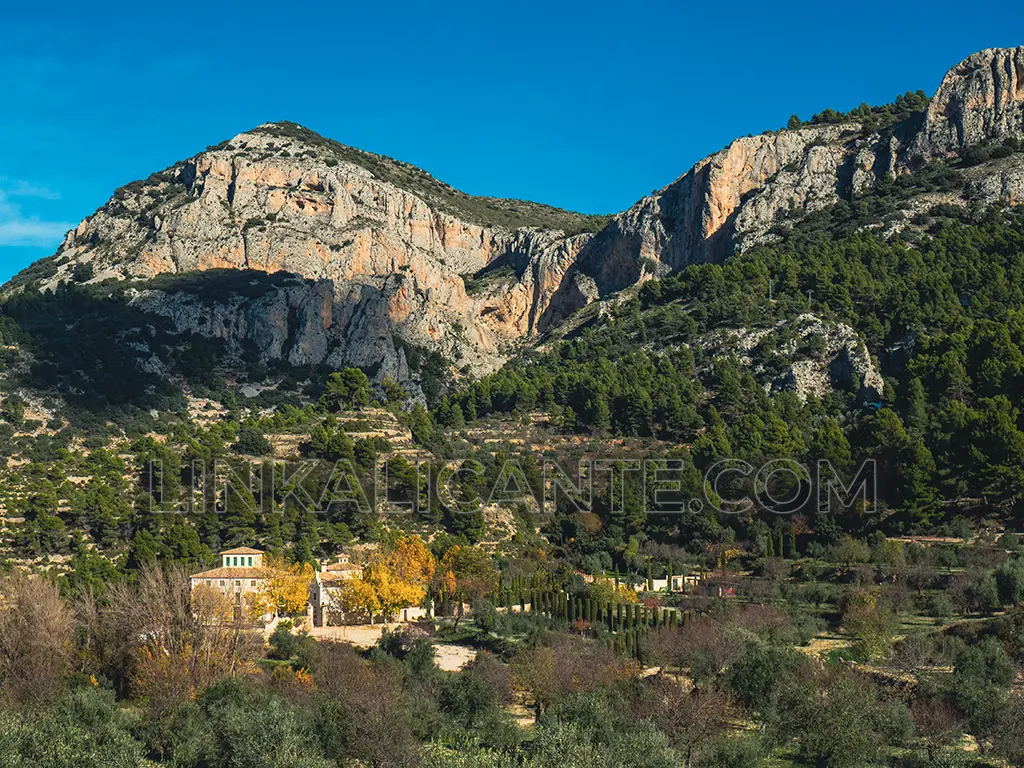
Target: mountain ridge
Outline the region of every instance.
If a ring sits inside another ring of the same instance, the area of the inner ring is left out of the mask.
[[[738,250],[775,239],[779,223],[857,196],[881,180],[916,171],[930,162],[947,162],[974,146],[1024,137],[1024,48],[983,50],[950,69],[926,110],[881,127],[869,113],[861,123],[836,113],[837,122],[819,122],[738,139],[608,221],[535,203],[466,195],[415,166],[343,145],[291,122],[266,123],[118,191],[105,205],[69,233],[56,254],[13,278],[7,292],[29,282],[48,290],[64,283],[98,283],[108,280],[138,283],[140,305],[172,319],[179,331],[263,346],[266,362],[283,353],[293,366],[359,366],[385,378],[409,379],[400,349],[407,343],[434,351],[467,374],[489,373],[587,304],[691,264],[722,261]],[[291,272],[309,284],[306,294],[294,287],[254,317],[233,316],[230,302],[204,308],[186,293],[155,292],[144,283],[160,274],[201,272],[216,269]],[[979,184],[970,193],[975,201],[1018,200],[1024,188],[1024,170],[1008,165],[997,184]]]

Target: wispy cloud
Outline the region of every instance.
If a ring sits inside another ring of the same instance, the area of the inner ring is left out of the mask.
[[[47,187],[27,181],[19,179],[14,179],[4,176],[0,176],[0,194],[5,194],[10,197],[24,197],[41,199],[46,200],[59,200],[61,196],[59,193]]]
[[[56,247],[65,232],[75,225],[70,222],[46,220],[35,214],[25,214],[15,198],[26,198],[51,201],[59,199],[59,194],[45,187],[19,180],[10,180],[0,177],[0,246],[21,246]]]

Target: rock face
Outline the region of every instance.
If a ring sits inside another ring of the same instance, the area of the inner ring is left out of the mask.
[[[862,147],[871,148],[862,138],[859,124],[836,126],[815,126],[736,140],[725,149],[699,162],[693,169],[662,190],[642,200],[615,218],[585,249],[578,268],[594,278],[603,293],[621,289],[641,278],[642,269],[660,274],[695,263],[723,260],[739,246],[755,242],[775,223],[780,212],[792,210],[808,211],[826,207],[842,195],[873,180],[871,151],[860,157]],[[862,171],[854,180],[854,168]]]
[[[196,333],[204,337],[223,340],[233,347],[231,351],[241,354],[246,343],[258,350],[264,361],[283,360],[298,366],[315,365],[327,359],[341,323],[334,322],[335,299],[330,281],[303,281],[294,279],[257,297],[236,295],[212,302],[185,291],[143,290],[131,297],[131,305],[146,312],[167,318],[178,333]]]
[[[772,228],[782,219],[823,208],[863,190],[881,177],[910,172],[927,160],[948,157],[975,143],[1024,137],[1024,48],[980,51],[949,71],[925,113],[873,133],[856,122],[809,126],[738,139],[661,190],[633,205],[593,236],[589,218],[530,203],[473,198],[440,183],[419,169],[332,142],[294,124],[266,124],[124,189],[67,235],[40,283],[45,289],[68,281],[140,280],[219,269],[291,273],[309,282],[281,287],[260,299],[204,301],[148,287],[134,300],[171,319],[179,329],[256,345],[266,360],[285,359],[300,365],[351,364],[397,376],[404,370],[400,350],[407,342],[436,352],[478,374],[496,368],[520,346],[588,303],[642,281],[696,263],[715,262],[773,237]],[[1021,163],[1006,163],[998,175],[973,180],[976,195],[1020,200],[1024,179]]]
[[[882,376],[856,331],[846,324],[825,321],[807,312],[791,322],[781,322],[772,328],[757,328],[719,329],[698,340],[696,344],[713,357],[733,354],[742,365],[749,367],[769,392],[794,391],[802,401],[811,395],[820,397],[837,388],[855,391],[862,402],[872,402],[880,399],[883,388]],[[791,340],[777,346],[773,341],[780,336],[789,336]],[[778,360],[787,361],[780,373]]]
[[[266,359],[286,359],[297,364],[354,364],[394,374],[400,364],[394,337],[437,351],[479,373],[498,367],[518,341],[531,335],[542,312],[589,235],[567,237],[559,230],[476,224],[425,200],[427,193],[475,202],[408,166],[333,144],[297,127],[268,124],[117,192],[110,202],[68,234],[56,257],[57,271],[42,284],[48,288],[86,273],[89,281],[144,280],[161,275],[229,268],[290,273],[315,281],[315,288],[294,287],[243,306],[231,300],[211,308],[186,296],[138,299],[153,310],[172,317],[181,330],[260,343]],[[586,217],[546,208],[547,217],[571,226]],[[392,177],[402,173],[423,187],[420,194],[401,188]],[[472,291],[467,290],[467,276],[483,272]],[[291,335],[300,340],[286,350],[282,340]]]
[[[947,73],[927,110],[923,127],[911,144],[911,153],[929,157],[950,156],[969,146],[985,141],[1000,141],[1009,137],[1020,138],[1024,132],[1024,46],[1010,49],[988,49],[972,55]]]

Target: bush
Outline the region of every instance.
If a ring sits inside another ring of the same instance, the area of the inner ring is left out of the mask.
[[[928,615],[941,621],[951,618],[954,614],[954,607],[950,598],[945,592],[940,592],[930,597],[926,610]]]
[[[961,155],[962,163],[965,167],[972,167],[983,163],[989,160],[993,154],[989,147],[980,144],[969,147],[963,151]]]
[[[758,768],[763,763],[766,751],[764,746],[756,736],[727,736],[714,745],[708,752],[697,761],[698,768]]]
[[[278,623],[269,639],[270,650],[268,653],[268,658],[280,660],[288,660],[292,658],[296,645],[297,636],[293,634],[293,623],[289,620],[283,620]]]
[[[254,456],[263,456],[272,453],[273,447],[270,441],[257,429],[250,425],[243,425],[240,429],[238,439],[232,449],[239,454]]]
[[[1002,564],[996,573],[996,582],[998,586],[998,595],[1000,602],[1004,605],[1017,605],[1024,601],[1024,559],[1018,557]]]
[[[18,713],[7,711],[0,713],[0,766],[37,766],[41,768],[105,768],[112,766],[144,768],[144,746],[133,738],[111,692],[86,687],[70,695],[53,711],[33,713]]]
[[[227,678],[208,688],[198,699],[201,722],[193,722],[191,733],[187,730],[174,740],[171,751],[175,758],[189,756],[187,760],[175,759],[175,765],[209,766],[213,768],[244,766],[248,768],[272,768],[285,765],[296,768],[331,768],[334,764],[322,755],[318,741],[295,709],[282,699],[251,683],[237,678]]]

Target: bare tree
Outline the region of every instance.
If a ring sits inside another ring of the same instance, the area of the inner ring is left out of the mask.
[[[511,665],[516,686],[529,694],[533,702],[537,720],[549,705],[568,694],[584,692],[633,676],[638,672],[638,665],[618,655],[603,645],[591,640],[565,635],[554,635],[543,645],[522,648],[512,659]]]
[[[0,693],[8,702],[35,707],[53,699],[62,690],[64,673],[70,659],[74,627],[73,614],[60,595],[58,587],[51,581],[39,575],[28,575],[17,571],[0,578],[0,686]]]
[[[700,683],[713,679],[738,658],[742,654],[744,647],[740,637],[720,622],[709,617],[697,617],[688,621],[680,628],[661,628],[649,634],[643,642],[643,654],[648,663],[658,664],[667,669],[673,667],[680,671],[687,669],[691,678]]]
[[[323,727],[332,727],[342,737],[330,740],[329,755],[340,763],[353,760],[380,768],[401,768],[418,765],[421,761],[420,746],[413,733],[413,716],[403,689],[402,669],[399,665],[387,662],[367,662],[350,646],[327,642],[322,644],[316,677],[317,689],[322,696],[320,715]]]
[[[994,735],[994,741],[997,751],[1014,765],[1024,765],[1024,694],[1017,693],[1009,697],[1004,715]]]
[[[914,701],[911,706],[911,713],[917,734],[923,738],[931,760],[935,759],[936,755],[942,748],[951,744],[961,736],[966,726],[965,720],[949,700],[941,695],[925,695]]]
[[[685,766],[689,768],[695,759],[726,730],[733,703],[728,694],[714,687],[693,688],[667,678],[655,678],[650,681],[649,696],[645,697],[650,706],[645,713],[684,755]]]
[[[475,659],[466,666],[466,671],[495,690],[502,705],[514,704],[515,698],[513,688],[512,670],[491,653],[485,650],[481,650]]]
[[[240,620],[236,620],[229,599],[210,590],[193,592],[187,574],[181,569],[156,566],[141,572],[136,584],[119,583],[109,588],[105,607],[79,612],[87,619],[85,643],[101,669],[112,677],[122,689],[129,688],[147,702],[156,713],[165,712],[184,701],[221,677],[248,673],[262,639],[245,631]]]

